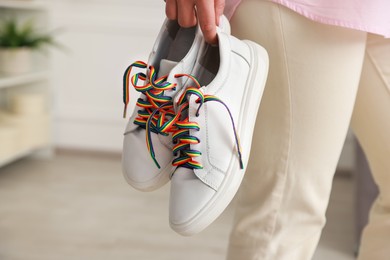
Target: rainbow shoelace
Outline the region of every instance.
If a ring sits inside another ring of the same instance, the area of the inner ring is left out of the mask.
[[[199,144],[200,140],[196,137],[190,134],[190,130],[200,131],[200,128],[197,122],[190,122],[188,117],[189,101],[190,97],[194,95],[198,97],[196,103],[199,104],[195,115],[199,117],[199,112],[203,104],[211,101],[221,103],[226,109],[230,117],[234,133],[241,170],[244,168],[243,164],[240,145],[234,121],[231,113],[227,105],[217,97],[213,95],[204,95],[201,90],[201,85],[195,77],[187,74],[176,74],[175,78],[189,77],[196,85],[187,87],[180,97],[177,103],[178,110],[175,114],[172,97],[164,95],[164,92],[168,90],[175,90],[176,85],[167,81],[168,76],[157,77],[157,72],[153,66],[149,66],[149,71],[148,76],[142,72],[130,76],[133,68],[144,69],[148,68],[147,64],[141,61],[137,61],[132,64],[126,69],[123,79],[123,94],[124,110],[123,117],[126,118],[126,113],[129,100],[129,88],[130,84],[138,91],[145,95],[146,99],[139,98],[136,105],[144,109],[138,110],[138,114],[133,123],[146,130],[146,144],[151,157],[158,168],[161,168],[155,156],[151,135],[153,133],[165,135],[172,133],[172,140],[174,144],[173,151],[174,158],[172,164],[177,167],[183,167],[191,169],[201,169],[204,167],[195,159],[201,155],[201,152],[190,148],[192,144]],[[139,79],[147,83],[143,85],[138,85]]]
[[[152,132],[163,134],[158,127],[167,116],[174,116],[175,114],[173,107],[172,97],[164,95],[164,92],[168,90],[175,90],[176,85],[167,81],[168,76],[166,75],[158,78],[156,69],[152,66],[149,66],[149,71],[148,76],[142,72],[137,73],[131,76],[132,68],[144,69],[148,68],[147,64],[141,61],[136,61],[127,68],[123,77],[123,96],[124,108],[123,117],[126,118],[126,114],[127,108],[130,98],[129,86],[130,84],[134,87],[136,91],[141,92],[146,97],[145,99],[141,98],[138,99],[136,105],[142,109],[138,110],[138,114],[133,123],[145,129],[147,121],[149,120],[153,126],[151,129]],[[144,85],[138,85],[139,80],[146,82]],[[158,114],[152,112],[157,111],[162,112]],[[163,105],[164,109],[160,109]]]
[[[227,105],[219,98],[213,95],[204,95],[201,90],[201,86],[196,78],[187,74],[176,74],[176,78],[185,76],[190,78],[196,84],[193,86],[187,87],[178,100],[177,105],[178,109],[176,115],[165,122],[161,127],[162,132],[166,133],[171,132],[172,134],[172,140],[174,144],[173,150],[173,154],[176,158],[173,159],[172,164],[177,167],[183,167],[191,169],[201,169],[204,167],[195,159],[203,154],[199,151],[191,149],[191,144],[198,144],[201,142],[197,137],[190,134],[190,130],[200,131],[199,123],[189,121],[188,112],[190,104],[189,103],[190,97],[193,95],[197,96],[196,104],[199,104],[195,115],[198,117],[202,105],[208,102],[218,102],[223,105],[229,114],[231,121],[236,143],[240,166],[240,170],[244,168],[239,140],[234,122],[233,117]],[[151,138],[151,133],[152,121],[150,118],[147,122],[146,131],[147,131],[146,138],[148,148],[151,156],[158,167],[160,167],[156,159]],[[156,109],[152,114],[157,113]]]

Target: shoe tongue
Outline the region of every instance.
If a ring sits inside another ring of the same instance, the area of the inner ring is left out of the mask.
[[[169,74],[172,69],[179,63],[177,62],[165,59],[162,59],[160,62],[159,70],[158,73],[158,77],[161,77]]]

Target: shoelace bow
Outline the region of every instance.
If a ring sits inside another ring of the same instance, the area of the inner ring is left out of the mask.
[[[146,96],[146,99],[138,98],[136,105],[144,110],[138,110],[138,116],[134,119],[134,124],[146,129],[147,122],[152,125],[151,132],[165,134],[161,132],[160,127],[164,122],[168,116],[172,118],[175,114],[173,107],[172,97],[163,95],[165,90],[175,90],[176,85],[167,81],[168,76],[166,75],[158,78],[156,69],[152,66],[149,66],[149,70],[148,77],[145,73],[141,72],[131,76],[132,68],[147,69],[147,64],[141,61],[136,61],[127,68],[123,77],[123,94],[124,110],[123,117],[126,118],[126,113],[129,100],[129,85],[132,84],[136,91],[140,92]],[[139,80],[146,82],[144,85],[138,85]],[[157,111],[160,113],[153,113]]]
[[[204,95],[200,90],[201,86],[196,78],[187,74],[178,74],[174,77],[181,77],[186,76],[193,80],[195,87],[188,87],[180,97],[177,103],[179,108],[177,113],[171,118],[164,117],[165,121],[160,119],[159,125],[161,132],[167,134],[171,131],[172,135],[172,140],[174,144],[173,151],[174,156],[180,155],[171,162],[174,166],[192,169],[201,169],[203,168],[202,164],[196,161],[196,157],[201,156],[201,152],[193,149],[191,149],[191,144],[199,144],[200,142],[199,138],[191,135],[190,130],[200,131],[198,123],[189,121],[188,113],[190,96],[195,94],[198,98],[196,102],[199,104],[196,113],[196,117],[199,117],[199,112],[203,104],[212,101],[221,103],[226,109],[229,114],[231,121],[236,143],[240,166],[243,170],[243,164],[241,150],[237,133],[233,117],[227,105],[217,97],[213,95]],[[156,159],[152,142],[151,135],[153,124],[152,119],[160,110],[162,111],[169,107],[169,104],[165,104],[155,110],[147,121],[146,126],[146,138],[147,146],[151,156],[159,169],[160,167]]]

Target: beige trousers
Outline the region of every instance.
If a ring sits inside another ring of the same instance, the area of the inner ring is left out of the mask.
[[[304,260],[311,259],[319,240],[323,226],[334,174],[351,119],[353,128],[367,155],[373,173],[380,188],[380,195],[371,212],[370,223],[364,231],[360,259],[371,260],[388,260],[390,256],[390,72],[390,40],[364,32],[316,23],[305,18],[282,6],[264,0],[244,0],[232,19],[232,33],[240,38],[253,40],[266,48],[270,56],[270,72],[257,120],[250,161],[247,170],[246,176],[240,189],[234,225],[230,240],[228,255],[228,260]]]

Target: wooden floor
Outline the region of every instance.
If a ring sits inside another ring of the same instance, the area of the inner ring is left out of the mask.
[[[0,169],[0,260],[158,260],[224,260],[232,216],[232,209],[228,208],[222,216],[205,231],[198,235],[188,238],[180,236],[170,230],[168,223],[168,186],[158,191],[150,193],[140,193],[130,188],[125,182],[121,174],[120,162],[118,158],[107,156],[101,156],[61,154],[50,160],[24,159]],[[354,259],[352,196],[352,181],[347,178],[336,178],[328,215],[328,222],[314,260],[347,260]]]

